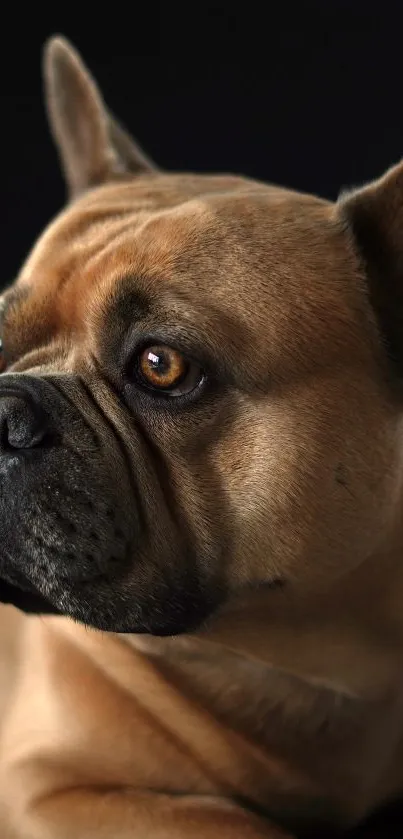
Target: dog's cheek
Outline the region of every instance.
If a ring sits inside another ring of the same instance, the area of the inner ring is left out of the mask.
[[[397,438],[391,431],[395,418],[370,371],[346,369],[329,375],[293,402],[289,417],[294,429],[294,460],[288,485],[288,497],[292,499],[281,529],[284,541],[291,533],[292,575],[296,581],[309,586],[326,585],[356,567],[375,551],[393,522],[398,501],[400,478],[396,465],[398,461]]]
[[[373,381],[360,370],[357,376],[346,370],[315,383],[314,387],[301,383],[298,388],[256,403],[245,402],[234,424],[219,440],[212,461],[222,476],[234,531],[232,541],[233,551],[228,581],[235,587],[241,584],[281,579],[293,585],[308,586],[330,582],[362,561],[373,550],[379,535],[393,521],[393,500],[398,496],[398,472],[390,467],[396,460],[397,439],[390,435],[390,417],[382,396]]]

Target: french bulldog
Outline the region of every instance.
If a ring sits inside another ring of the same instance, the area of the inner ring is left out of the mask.
[[[44,71],[47,109],[69,191],[67,205],[36,243],[14,284],[0,297],[0,553],[2,666],[2,718],[0,752],[1,837],[17,839],[264,839],[277,839],[348,830],[403,790],[403,163],[371,184],[349,190],[332,202],[236,176],[160,172],[112,115],[75,49],[59,36],[45,46]]]

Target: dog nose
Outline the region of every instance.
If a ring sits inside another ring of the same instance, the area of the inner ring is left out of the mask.
[[[0,393],[0,453],[18,450],[28,450],[41,445],[48,432],[48,425],[46,416],[41,407],[36,404],[29,395],[22,392],[11,392]]]

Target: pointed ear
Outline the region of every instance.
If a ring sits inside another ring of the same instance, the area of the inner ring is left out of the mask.
[[[151,171],[155,168],[153,164],[108,111],[96,84],[75,50],[64,38],[57,36],[50,39],[45,46],[43,66],[46,105],[52,134],[57,145],[70,197],[74,198],[89,188],[117,179]]]
[[[403,377],[403,161],[392,168],[381,178],[360,189],[342,195],[339,201],[340,211],[352,234],[356,250],[365,272],[369,298],[376,318],[381,336],[389,358],[401,378]]]

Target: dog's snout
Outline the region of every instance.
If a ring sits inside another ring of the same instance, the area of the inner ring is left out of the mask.
[[[36,404],[30,395],[21,388],[21,391],[5,392],[0,392],[0,453],[18,450],[29,450],[42,445],[49,432],[47,416],[40,406]]]

